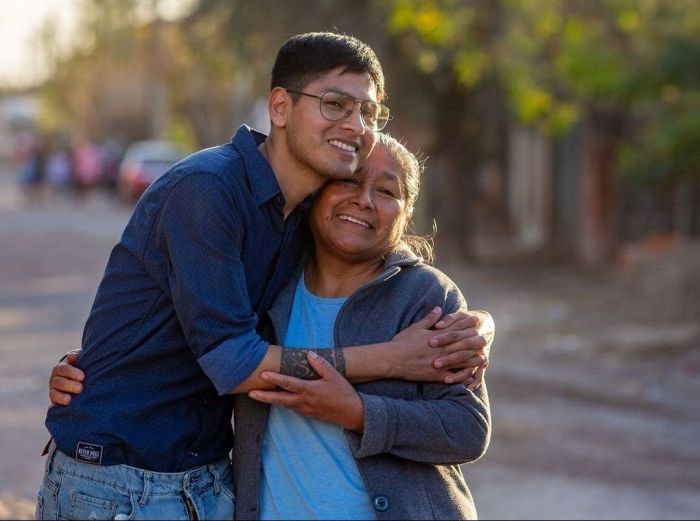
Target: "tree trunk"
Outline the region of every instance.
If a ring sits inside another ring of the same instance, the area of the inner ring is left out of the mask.
[[[615,169],[623,118],[619,113],[591,111],[584,120],[582,169],[580,179],[579,230],[578,251],[580,260],[585,266],[593,268],[602,267],[613,260],[619,246],[619,231],[621,203],[620,181]]]
[[[436,98],[436,133],[437,139],[435,153],[436,161],[430,165],[430,178],[433,185],[431,201],[431,212],[437,221],[438,233],[435,239],[437,250],[440,254],[450,258],[468,258],[472,256],[472,240],[475,221],[474,204],[477,197],[477,179],[479,160],[478,141],[477,137],[478,123],[475,112],[472,107],[472,95],[451,75],[439,89]]]

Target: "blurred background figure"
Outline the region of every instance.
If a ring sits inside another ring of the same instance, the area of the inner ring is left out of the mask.
[[[73,170],[72,155],[64,137],[59,135],[54,135],[51,140],[49,150],[46,166],[46,181],[53,194],[68,198],[73,188]]]
[[[100,148],[94,143],[88,139],[83,138],[78,141],[73,150],[74,178],[78,199],[83,200],[87,197],[88,193],[97,187],[102,174],[102,156]]]
[[[102,171],[102,185],[110,195],[116,195],[117,191],[117,179],[121,162],[124,155],[124,147],[119,139],[112,137],[108,137],[101,145]]]
[[[42,136],[35,134],[24,134],[18,142],[18,147],[16,156],[18,165],[18,179],[27,202],[32,204],[40,202],[43,198],[46,160],[47,153],[45,140]]]

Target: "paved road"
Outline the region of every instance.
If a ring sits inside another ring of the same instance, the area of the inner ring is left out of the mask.
[[[630,305],[630,299],[608,282],[561,269],[492,268],[449,265],[444,268],[460,283],[472,306],[492,309],[499,327],[489,380],[494,416],[494,435],[489,453],[482,461],[464,467],[482,518],[539,519],[691,519],[700,517],[700,409],[695,405],[700,392],[700,356],[692,347],[698,345],[698,325],[688,318],[657,324],[648,308]],[[39,453],[47,438],[44,426],[47,370],[65,351],[79,344],[84,321],[111,247],[128,218],[128,210],[100,196],[81,205],[55,198],[39,206],[25,206],[14,190],[11,177],[0,172],[0,453],[0,518],[31,517],[32,501],[43,470]]]

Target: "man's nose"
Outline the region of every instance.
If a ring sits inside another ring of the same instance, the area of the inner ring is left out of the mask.
[[[352,110],[342,121],[342,125],[343,127],[353,131],[354,134],[360,135],[365,134],[366,128],[363,122],[362,117],[361,101],[356,100],[353,106]]]

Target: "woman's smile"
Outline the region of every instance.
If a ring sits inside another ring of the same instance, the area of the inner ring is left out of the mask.
[[[368,229],[374,228],[368,221],[358,218],[345,214],[340,214],[336,216],[339,220],[353,224],[358,225],[363,228]]]

